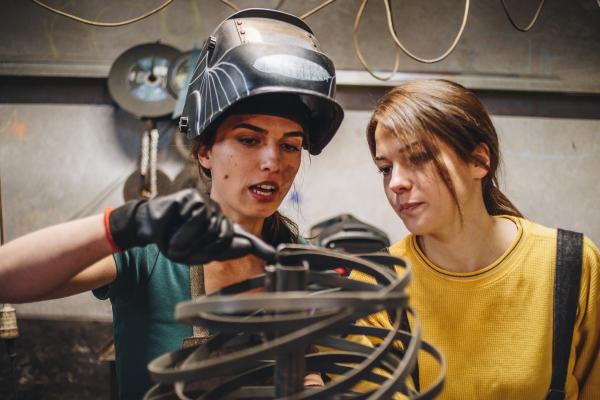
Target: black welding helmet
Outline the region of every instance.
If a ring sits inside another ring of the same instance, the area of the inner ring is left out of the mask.
[[[247,9],[234,14],[220,24],[206,41],[200,54],[190,81],[183,111],[179,121],[181,131],[187,134],[187,139],[193,139],[209,131],[210,126],[228,113],[241,109],[250,110],[265,110],[271,107],[288,110],[285,116],[298,116],[294,120],[301,121],[306,133],[305,147],[312,154],[319,154],[335,134],[343,118],[343,109],[334,99],[336,80],[333,62],[320,50],[319,45],[310,28],[299,18],[280,11],[265,9]]]
[[[310,230],[310,235],[314,237],[316,244],[322,247],[344,251],[350,253],[367,253],[379,251],[386,248],[391,244],[386,233],[377,228],[362,221],[350,214],[342,214],[337,216],[333,217],[312,226]]]

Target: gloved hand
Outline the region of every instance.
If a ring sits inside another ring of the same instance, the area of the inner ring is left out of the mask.
[[[199,264],[214,260],[222,260],[240,257],[252,252],[256,247],[250,235],[235,225],[223,215],[218,204],[211,200],[203,198],[197,190],[187,189],[169,195],[147,200],[133,201],[105,213],[105,224],[107,235],[120,250],[155,243],[166,256],[174,261],[190,264]]]

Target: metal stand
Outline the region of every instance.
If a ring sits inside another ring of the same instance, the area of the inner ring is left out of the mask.
[[[306,365],[305,360],[306,346],[299,346],[299,347],[277,355],[275,359],[275,372],[274,376],[276,397],[282,397],[291,395],[303,391],[303,386],[304,378],[306,374]],[[305,290],[307,284],[308,272],[308,265],[305,261],[301,266],[283,266],[279,264],[275,266],[276,285],[275,292],[300,291]],[[276,337],[280,337],[290,333],[286,330],[277,331]],[[286,315],[280,312],[279,315]]]

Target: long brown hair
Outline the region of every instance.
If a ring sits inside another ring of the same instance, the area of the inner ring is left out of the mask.
[[[276,210],[275,213],[266,218],[263,224],[261,234],[262,238],[270,244],[276,246],[282,243],[297,243],[299,236],[299,228],[291,219],[285,216]],[[219,123],[212,125],[207,131],[193,140],[191,148],[191,157],[197,161],[198,172],[208,195],[210,191],[212,179],[210,170],[203,167],[198,159],[198,152],[201,146],[205,146],[210,149],[214,143],[216,135],[216,127]]]
[[[488,213],[492,215],[510,215],[522,217],[521,213],[514,205],[499,189],[497,175],[500,162],[500,153],[497,133],[485,108],[474,94],[459,84],[445,80],[417,80],[403,83],[391,90],[380,99],[367,127],[367,140],[373,158],[376,150],[375,135],[376,127],[380,124],[395,135],[405,144],[416,142],[422,146],[428,158],[432,160],[438,173],[447,187],[460,211],[460,207],[452,180],[445,165],[439,156],[439,150],[436,144],[436,138],[449,145],[464,162],[483,163],[472,154],[478,145],[484,144],[488,147],[490,160],[487,174],[482,181],[483,200]]]

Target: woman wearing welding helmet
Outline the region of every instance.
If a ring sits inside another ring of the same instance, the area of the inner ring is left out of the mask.
[[[460,85],[445,80],[424,80],[404,83],[393,89],[380,100],[367,127],[367,141],[390,204],[410,232],[408,236],[389,247],[389,252],[408,261],[412,268],[412,281],[409,289],[411,304],[420,320],[425,339],[443,352],[449,366],[441,399],[554,399],[596,399],[600,394],[600,252],[588,238],[563,232],[558,233],[559,249],[557,256],[557,231],[526,220],[499,188],[496,174],[500,161],[498,137],[488,113],[475,95]],[[430,358],[420,356],[415,381],[423,388],[437,375],[438,368]],[[362,322],[370,325],[390,327],[389,315],[379,313]],[[575,293],[559,304],[553,304],[562,293]],[[350,275],[358,280],[372,280],[358,271]],[[406,323],[414,328],[412,316],[408,314]],[[572,280],[580,269],[580,283]],[[564,308],[571,301],[573,309]],[[552,328],[557,322],[562,329]],[[570,317],[573,325],[565,323]]]
[[[197,294],[208,293],[263,272],[264,262],[251,254],[261,254],[260,244],[246,239],[245,230],[273,245],[299,241],[297,226],[277,212],[299,169],[303,147],[316,156],[329,143],[341,123],[343,111],[334,99],[335,71],[331,60],[322,52],[309,27],[297,17],[277,11],[250,9],[236,13],[222,23],[205,42],[190,83],[179,128],[192,140],[200,172],[211,181],[210,202],[195,191],[188,190],[146,201],[133,202],[99,215],[43,229],[13,241],[0,248],[0,299],[9,302],[27,302],[66,296],[92,289],[97,297],[112,301],[118,379],[121,398],[140,398],[152,385],[145,365],[160,355],[181,348],[183,339],[193,336],[192,327],[174,322],[173,315],[175,304],[190,299],[193,285]],[[195,278],[190,278],[190,270],[196,271]]]

